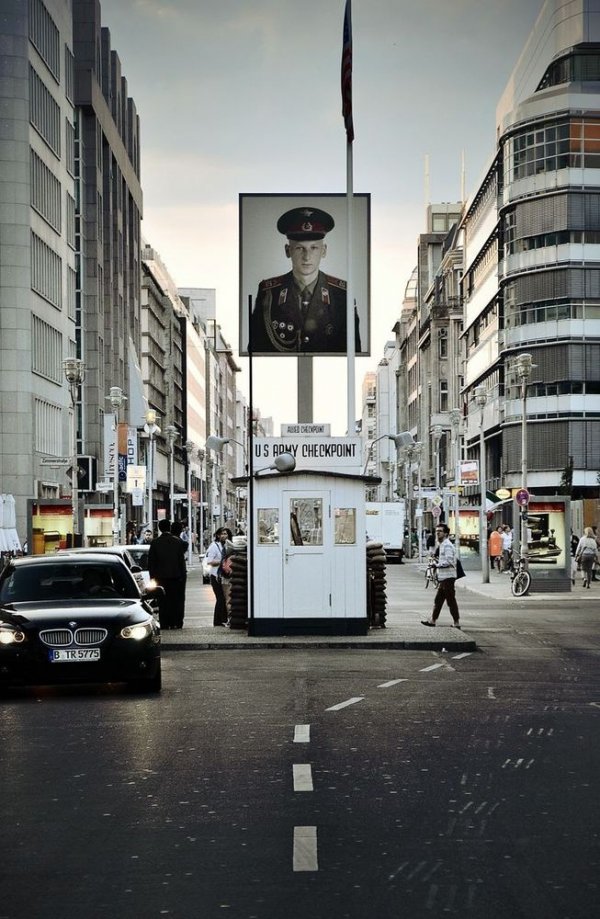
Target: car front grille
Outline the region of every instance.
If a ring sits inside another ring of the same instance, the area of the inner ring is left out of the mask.
[[[40,640],[46,645],[55,647],[60,646],[67,646],[71,644],[73,640],[73,633],[68,629],[56,629],[52,630],[44,630],[39,633]]]
[[[103,628],[80,628],[75,633],[74,639],[76,644],[81,645],[91,645],[101,643],[107,636],[107,630]]]
[[[44,630],[39,633],[40,640],[46,645],[54,647],[59,647],[68,646],[74,643],[81,646],[99,644],[105,639],[108,633],[106,629],[102,628],[79,628],[74,633],[69,629],[64,629]]]

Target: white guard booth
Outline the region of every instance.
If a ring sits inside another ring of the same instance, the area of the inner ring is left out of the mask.
[[[368,626],[366,595],[366,558],[365,485],[380,481],[355,471],[298,468],[291,472],[255,475],[252,484],[253,525],[252,530],[253,551],[248,635],[314,634],[343,635],[367,634]]]

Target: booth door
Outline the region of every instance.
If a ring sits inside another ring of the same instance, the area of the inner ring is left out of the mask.
[[[328,561],[332,551],[331,538],[330,493],[321,491],[306,491],[298,492],[292,490],[283,492],[284,533],[283,588],[283,605],[285,618],[300,618],[329,616],[331,609],[331,567]]]

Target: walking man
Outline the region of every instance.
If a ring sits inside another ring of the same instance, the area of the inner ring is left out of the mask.
[[[430,619],[420,621],[424,626],[435,627],[443,605],[446,601],[453,620],[453,627],[460,630],[459,617],[459,611],[455,594],[456,568],[456,555],[455,548],[449,538],[449,527],[445,524],[439,524],[436,528],[436,537],[438,541],[438,545],[436,553],[437,559],[436,565],[438,578],[438,588],[434,600],[433,610]]]

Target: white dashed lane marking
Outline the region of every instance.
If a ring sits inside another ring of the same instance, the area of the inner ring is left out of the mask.
[[[306,743],[310,742],[310,725],[305,724],[295,725],[294,743]]]
[[[383,683],[378,685],[378,688],[386,688],[391,687],[400,683],[405,682],[408,680],[406,679],[395,679]]]
[[[317,842],[317,826],[295,826],[294,830],[293,853],[293,869],[295,872],[306,871],[318,871]]]
[[[293,772],[294,792],[302,792],[313,791],[312,769],[310,764],[293,764]]]
[[[452,656],[454,660],[459,660],[471,655],[473,653],[471,652],[463,652],[463,653],[456,655]]]
[[[433,671],[442,667],[445,666],[444,662],[440,662],[421,669],[420,672],[428,672]]]
[[[346,707],[357,703],[363,701],[365,697],[361,696],[362,697],[354,697],[350,699],[332,706],[326,709],[326,711],[337,711],[342,709]]]

